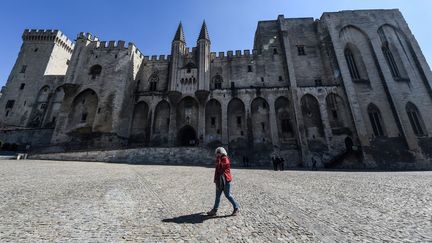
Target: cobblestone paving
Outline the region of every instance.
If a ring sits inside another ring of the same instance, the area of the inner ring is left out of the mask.
[[[27,161],[0,161],[0,242],[64,241],[81,242],[238,242],[358,242],[407,241],[432,242],[432,172],[322,172],[292,171],[278,172],[262,170],[234,169],[233,194],[242,206],[241,214],[236,217],[226,217],[233,211],[227,200],[223,197],[219,217],[209,218],[203,216],[204,212],[210,209],[214,201],[213,169],[201,167],[154,166],[80,162]]]

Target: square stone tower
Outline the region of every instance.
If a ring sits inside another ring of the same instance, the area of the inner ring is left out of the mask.
[[[47,104],[43,104],[43,102],[37,102],[37,100],[49,95],[54,87],[49,87],[45,80],[47,76],[65,75],[74,46],[72,42],[58,30],[30,30],[26,29],[22,36],[23,43],[14,66],[7,81],[6,86],[0,99],[0,125],[11,127],[27,127],[31,121],[31,114],[37,109],[43,111],[47,108]],[[38,116],[36,122],[42,122],[44,116]],[[35,103],[41,107],[34,107]]]

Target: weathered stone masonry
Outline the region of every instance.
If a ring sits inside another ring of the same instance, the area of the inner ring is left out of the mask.
[[[144,56],[134,44],[121,41],[102,41],[88,33],[80,33],[74,44],[59,31],[26,30],[23,35],[23,44],[0,101],[0,121],[3,128],[14,131],[0,134],[2,141],[12,143],[21,129],[54,129],[50,141],[41,145],[60,148],[64,150],[111,149],[138,147],[164,147],[197,146],[213,148],[219,145],[227,146],[231,155],[237,159],[247,155],[254,164],[268,163],[270,154],[277,154],[284,157],[289,166],[311,166],[315,160],[318,166],[399,169],[432,168],[432,125],[426,121],[432,120],[432,73],[416,41],[399,10],[361,10],[324,13],[318,21],[311,18],[286,18],[281,15],[277,19],[258,22],[253,50],[213,53],[207,27],[204,22],[195,47],[187,47],[181,23],[173,39],[171,54],[166,56]],[[29,138],[28,144],[38,144]]]

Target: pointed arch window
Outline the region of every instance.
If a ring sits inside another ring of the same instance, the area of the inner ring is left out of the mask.
[[[421,116],[420,113],[417,108],[413,103],[409,102],[406,106],[406,111],[408,115],[411,125],[415,135],[420,136],[425,136],[426,134],[425,132],[426,130]]]
[[[100,76],[100,75],[102,71],[102,67],[99,65],[93,65],[90,69],[89,75],[91,75],[91,78],[94,79],[98,76]]]
[[[156,91],[157,89],[157,84],[159,80],[159,77],[157,72],[156,72],[152,74],[149,79],[149,90],[152,91]]]
[[[380,115],[380,110],[374,104],[370,104],[368,107],[368,113],[372,128],[375,135],[376,136],[385,136],[382,120],[381,113]]]
[[[393,77],[397,79],[401,79],[401,75],[398,67],[392,52],[391,51],[386,44],[382,48],[383,53],[389,66]]]
[[[350,48],[347,48],[345,51],[345,56],[348,66],[352,79],[356,80],[360,80],[361,78],[357,63],[356,62],[354,55]]]
[[[222,77],[220,75],[216,75],[213,79],[214,87],[214,89],[222,89],[222,85],[223,81]]]

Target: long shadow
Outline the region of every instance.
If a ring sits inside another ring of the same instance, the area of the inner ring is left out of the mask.
[[[200,224],[207,220],[212,219],[225,218],[233,216],[231,215],[212,216],[208,216],[204,213],[202,212],[200,213],[190,214],[188,215],[184,215],[172,218],[164,219],[163,218],[162,222],[167,223],[186,224]]]

